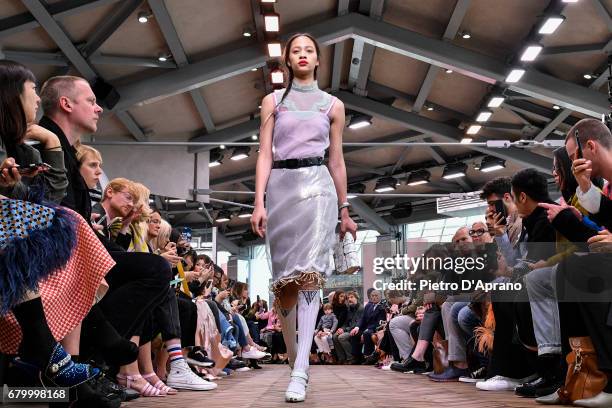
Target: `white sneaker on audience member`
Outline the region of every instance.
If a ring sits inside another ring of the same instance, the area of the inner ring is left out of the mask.
[[[534,375],[521,379],[515,379],[498,375],[488,379],[484,381],[480,381],[476,383],[476,387],[481,390],[488,391],[512,391],[519,385],[523,383],[531,381],[537,377]]]
[[[171,364],[170,370],[167,377],[167,385],[173,388],[178,389],[200,391],[206,391],[218,388],[216,383],[207,381],[201,378],[192,371],[184,360],[175,362],[179,364]]]
[[[266,357],[266,353],[258,350],[256,348],[252,347],[251,349],[247,351],[242,353],[242,358],[245,359],[253,359],[257,360]]]
[[[247,372],[251,370],[251,368],[247,367],[242,367],[235,370],[237,372]]]

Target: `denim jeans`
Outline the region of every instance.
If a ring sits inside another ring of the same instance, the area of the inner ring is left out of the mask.
[[[525,285],[528,293],[533,320],[534,331],[538,347],[538,355],[547,354],[561,354],[561,333],[559,311],[558,303],[556,295],[556,285],[557,265],[553,266],[536,269],[528,273],[524,278]]]

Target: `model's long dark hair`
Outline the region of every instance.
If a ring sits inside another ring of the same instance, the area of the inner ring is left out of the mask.
[[[21,96],[24,90],[24,85],[26,81],[37,82],[34,74],[26,67],[16,62],[6,60],[0,62],[0,135],[8,156],[11,157],[16,157],[16,147],[23,143],[27,129],[26,115],[22,105]]]
[[[282,104],[285,99],[290,91],[292,87],[294,76],[293,70],[290,63],[290,52],[292,44],[298,37],[306,37],[312,41],[315,47],[317,57],[320,62],[320,47],[316,39],[311,35],[307,33],[298,33],[290,37],[285,46],[283,56],[284,67],[282,67],[288,71],[288,80],[286,88],[281,100],[278,105]],[[314,79],[317,80],[317,72],[318,66],[315,66],[314,75]]]

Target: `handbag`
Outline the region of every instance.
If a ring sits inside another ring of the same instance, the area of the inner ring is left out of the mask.
[[[599,370],[595,350],[590,337],[570,337],[569,341],[572,351],[567,355],[566,360],[568,364],[568,368],[565,383],[557,392],[563,404],[570,404],[577,400],[590,398],[600,393],[605,387],[607,383],[607,375]]]
[[[334,248],[334,259],[335,269],[338,274],[344,274],[349,275],[357,273],[361,268],[359,255],[357,246],[351,233],[345,233],[344,238],[340,241],[340,235],[336,233],[336,244]]]

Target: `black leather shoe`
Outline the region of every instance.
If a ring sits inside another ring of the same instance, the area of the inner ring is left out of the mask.
[[[520,385],[515,389],[515,394],[523,397],[534,398],[543,396],[548,395],[552,393],[561,387],[565,382],[556,378],[539,377],[534,380]]]
[[[365,365],[375,365],[378,361],[380,357],[380,353],[376,351],[371,354],[372,355],[367,356],[365,360],[362,364]]]
[[[409,372],[414,372],[416,371],[421,372],[425,372],[427,367],[426,363],[415,360],[410,357],[399,363],[392,363],[391,370],[404,373]]]

